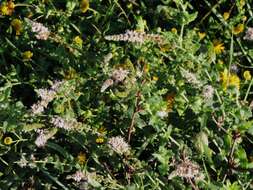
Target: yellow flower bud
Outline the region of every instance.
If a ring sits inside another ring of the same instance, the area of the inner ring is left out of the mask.
[[[201,41],[206,35],[206,33],[204,32],[198,32],[198,34]]]
[[[230,15],[230,13],[228,12],[224,12],[223,15],[223,17],[225,21],[229,19]]]
[[[242,17],[243,22],[246,22],[247,18],[247,16],[243,16],[243,19]]]
[[[237,35],[244,31],[244,24],[238,24],[237,26],[233,28],[233,34],[236,35]]]
[[[77,159],[80,164],[84,164],[86,161],[86,154],[82,152],[80,152],[77,157]]]
[[[24,61],[28,61],[29,60],[32,58],[33,54],[31,51],[25,51],[22,56]]]
[[[96,138],[96,143],[99,144],[103,144],[104,142],[104,138],[103,137],[100,137]]]
[[[177,34],[177,29],[176,28],[172,28],[171,31],[173,33]]]
[[[16,33],[16,35],[20,35],[23,29],[22,22],[21,20],[17,19],[13,19],[11,23],[11,26],[15,29]]]
[[[75,44],[79,45],[77,46],[82,46],[83,42],[82,38],[80,36],[76,36],[73,40]]]
[[[157,76],[153,76],[152,79],[153,81],[157,81],[159,78]]]
[[[80,4],[80,8],[83,14],[84,13],[89,9],[89,1],[87,0],[81,0]]]
[[[248,70],[244,72],[243,75],[244,79],[247,80],[251,80],[252,77],[250,71],[248,71]]]

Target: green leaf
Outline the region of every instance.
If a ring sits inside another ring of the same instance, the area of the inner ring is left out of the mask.
[[[64,190],[69,190],[69,188],[68,188],[63,184],[55,177],[53,177],[50,173],[45,170],[41,168],[40,169],[44,174],[58,185]]]
[[[44,124],[38,123],[34,123],[32,124],[27,124],[24,126],[23,127],[23,131],[26,132],[27,132],[37,129],[44,127]]]
[[[50,142],[48,141],[46,145],[48,147],[60,153],[63,157],[68,158],[69,156],[68,157],[69,154],[66,150],[57,144],[52,142]]]
[[[187,25],[188,24],[193,21],[197,18],[198,12],[197,12],[190,14],[188,12],[184,12],[184,15],[183,24]]]

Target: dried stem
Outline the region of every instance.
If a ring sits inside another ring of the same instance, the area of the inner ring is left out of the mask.
[[[234,165],[233,159],[234,160],[233,156],[235,149],[236,143],[238,138],[240,138],[240,133],[236,132],[233,134],[233,139],[232,148],[231,146],[230,151],[228,157],[228,163],[227,161],[228,166],[227,171],[223,179],[223,183],[228,175],[228,171],[229,172],[231,168],[235,168]]]
[[[137,114],[139,110],[140,93],[140,90],[138,90],[136,94],[135,102],[135,106],[134,111],[132,115],[131,124],[128,130],[128,143],[130,143],[132,131],[133,131],[135,120]]]
[[[128,143],[130,143],[131,139],[131,135],[133,131],[135,120],[137,114],[140,110],[140,106],[139,103],[140,105],[141,96],[141,92],[142,91],[138,90],[135,97],[135,104],[134,111],[131,118],[132,118],[131,121],[130,127],[128,129]],[[142,79],[141,86],[143,86],[146,81],[145,78],[143,81]]]
[[[216,119],[214,113],[212,113],[212,119],[215,123],[219,129],[221,129],[224,133],[228,134],[227,130],[222,127],[222,126],[224,123],[224,117],[219,117],[218,120]]]
[[[187,180],[191,185],[192,189],[196,190],[200,190],[199,189],[194,183],[191,179],[192,178],[187,178]]]

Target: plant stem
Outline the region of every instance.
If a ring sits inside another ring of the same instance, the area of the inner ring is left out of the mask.
[[[136,115],[137,114],[139,110],[138,109],[140,94],[140,90],[138,90],[136,94],[135,103],[134,111],[132,115],[131,124],[128,130],[128,143],[130,143],[132,131],[133,131],[135,121]]]
[[[244,101],[246,101],[248,96],[253,82],[253,78],[252,78],[248,88],[246,94],[244,98]]]

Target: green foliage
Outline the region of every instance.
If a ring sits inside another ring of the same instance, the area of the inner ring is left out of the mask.
[[[168,190],[185,189],[222,189],[227,190],[252,189],[253,162],[252,77],[252,39],[246,37],[252,24],[252,1],[220,1],[215,4],[211,1],[162,0],[154,1],[78,0],[71,1],[37,0],[13,1],[0,1],[0,183],[1,189],[154,189]]]

